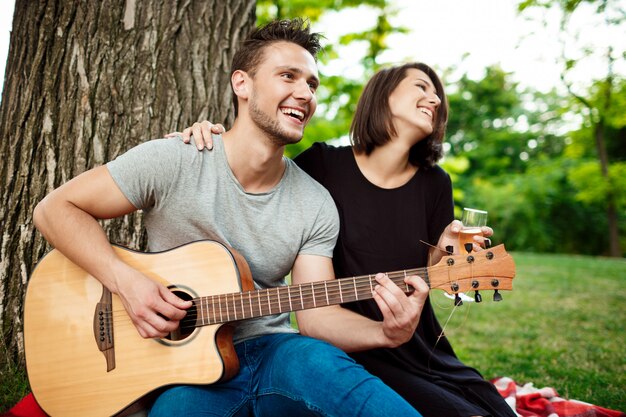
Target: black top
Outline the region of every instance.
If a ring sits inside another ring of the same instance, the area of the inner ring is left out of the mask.
[[[376,186],[367,180],[359,169],[350,147],[333,147],[317,142],[295,159],[297,164],[329,190],[338,208],[341,225],[333,260],[336,276],[340,278],[417,268],[427,266],[429,247],[419,240],[435,245],[444,229],[453,219],[452,185],[449,176],[438,166],[428,169],[419,169],[407,183],[395,189],[384,189]],[[428,297],[415,333],[410,341],[396,348],[381,348],[349,354],[354,359],[400,394],[425,417],[451,417],[488,416],[516,417],[514,413],[492,384],[482,378],[478,371],[461,363],[441,330]],[[343,306],[375,320],[382,321],[382,315],[374,300],[350,303]]]
[[[333,147],[323,143],[315,143],[312,147],[298,156],[294,161],[305,171],[329,190],[337,206],[340,218],[340,232],[333,259],[335,274],[339,278],[416,268],[427,266],[429,247],[419,240],[435,245],[444,229],[453,219],[453,205],[451,181],[447,173],[438,166],[428,169],[419,169],[407,183],[395,189],[383,189],[369,182],[359,169],[350,147]],[[423,311],[416,332],[411,340],[398,348],[391,349],[381,348],[352,355],[359,361],[366,360],[369,355],[376,356],[388,365],[394,365],[429,379],[438,378],[457,382],[482,379],[478,372],[462,364],[457,358],[446,337],[440,337],[441,329],[428,298]],[[346,304],[344,307],[376,320],[382,321],[382,314],[373,299]]]

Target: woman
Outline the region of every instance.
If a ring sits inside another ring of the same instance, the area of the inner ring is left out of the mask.
[[[448,108],[442,84],[435,72],[424,63],[411,63],[379,71],[367,84],[359,101],[350,131],[352,147],[333,147],[318,142],[295,159],[298,165],[329,190],[335,201],[340,215],[341,228],[333,259],[336,277],[346,277],[421,267],[438,262],[446,246],[454,243],[457,250],[459,222],[453,222],[452,188],[449,176],[435,163],[441,158]],[[426,417],[516,416],[489,382],[485,381],[479,373],[460,362],[440,327],[429,300],[425,305],[415,332],[408,342],[394,348],[380,348],[350,354],[354,359],[400,394]],[[348,303],[344,307],[376,320],[383,320],[383,315],[375,300]],[[208,130],[211,126],[205,123],[186,131],[186,141],[192,131],[199,147],[203,147],[202,137],[209,138]],[[485,234],[489,235],[493,232],[486,227]]]

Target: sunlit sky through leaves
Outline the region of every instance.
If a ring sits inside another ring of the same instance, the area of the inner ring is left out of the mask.
[[[580,58],[586,46],[595,51],[596,57],[582,59],[569,77],[583,87],[588,86],[591,79],[603,77],[606,73],[606,61],[603,57],[610,43],[622,59],[615,63],[614,72],[626,76],[626,66],[623,56],[626,46],[626,28],[609,28],[587,3],[582,2],[569,24],[568,34],[579,36],[577,41],[571,36],[565,38],[559,29],[559,12],[555,10],[526,10],[522,16],[517,13],[517,0],[439,0],[435,1],[415,0],[391,0],[391,6],[399,12],[391,20],[392,24],[407,27],[411,33],[394,35],[387,41],[390,49],[381,56],[381,63],[394,63],[410,60],[422,61],[438,69],[457,68],[453,75],[469,74],[473,78],[480,79],[486,66],[498,63],[522,85],[545,91],[553,87],[560,87],[562,40],[567,38],[568,58]],[[376,20],[375,12],[364,7],[326,15],[323,20],[315,25],[315,30],[323,32],[330,42],[336,41],[341,34],[365,30],[373,26]],[[358,79],[363,72],[358,60],[364,53],[365,45],[356,43],[341,49],[341,59],[322,72],[329,74],[341,74]],[[0,74],[4,75],[13,13],[13,0],[3,0],[0,4]],[[616,2],[626,8],[626,0]]]

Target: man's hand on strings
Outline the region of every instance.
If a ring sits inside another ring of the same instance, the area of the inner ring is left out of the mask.
[[[191,307],[191,301],[185,301],[179,298],[165,286],[150,279],[136,270],[131,270],[131,275],[117,281],[116,292],[120,298],[125,309],[140,335],[144,338],[159,338],[164,337],[178,328],[181,320],[185,317],[187,308]]]
[[[404,281],[414,289],[413,293],[407,296],[402,289],[395,284],[386,274],[378,273],[375,278],[378,283],[373,290],[373,297],[381,311],[383,317],[382,330],[389,347],[397,347],[407,342],[413,335],[419,322],[420,317],[429,292],[429,288],[422,278],[415,276],[407,276]]]

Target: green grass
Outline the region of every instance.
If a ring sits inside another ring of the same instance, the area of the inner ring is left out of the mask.
[[[3,368],[0,371],[0,413],[6,412],[16,403],[29,392],[29,388],[26,375],[25,370],[14,364],[4,364]]]
[[[626,411],[626,316],[624,304],[626,300],[626,261],[602,258],[514,253],[517,270],[513,292],[501,292],[505,301],[498,303],[491,301],[491,292],[483,292],[483,304],[466,303],[454,311],[445,330],[459,357],[467,364],[476,368],[488,379],[500,376],[508,376],[520,383],[532,382],[535,387],[551,386],[564,398],[581,400],[612,409]],[[434,292],[432,296],[438,317],[443,325],[452,313],[452,301]]]
[[[492,302],[490,292],[483,292],[483,304],[467,303],[455,310],[446,326],[446,333],[460,358],[467,364],[475,367],[488,379],[498,376],[508,376],[520,383],[532,382],[536,387],[551,386],[564,398],[581,400],[612,409],[626,411],[626,308],[626,260],[558,255],[545,255],[513,253],[518,268],[513,292],[502,292],[505,301],[498,303]],[[24,371],[17,366],[0,368],[0,412],[4,412],[29,391]],[[433,291],[432,298],[439,318],[442,324],[448,320],[452,311],[452,300],[444,297],[442,291]]]

